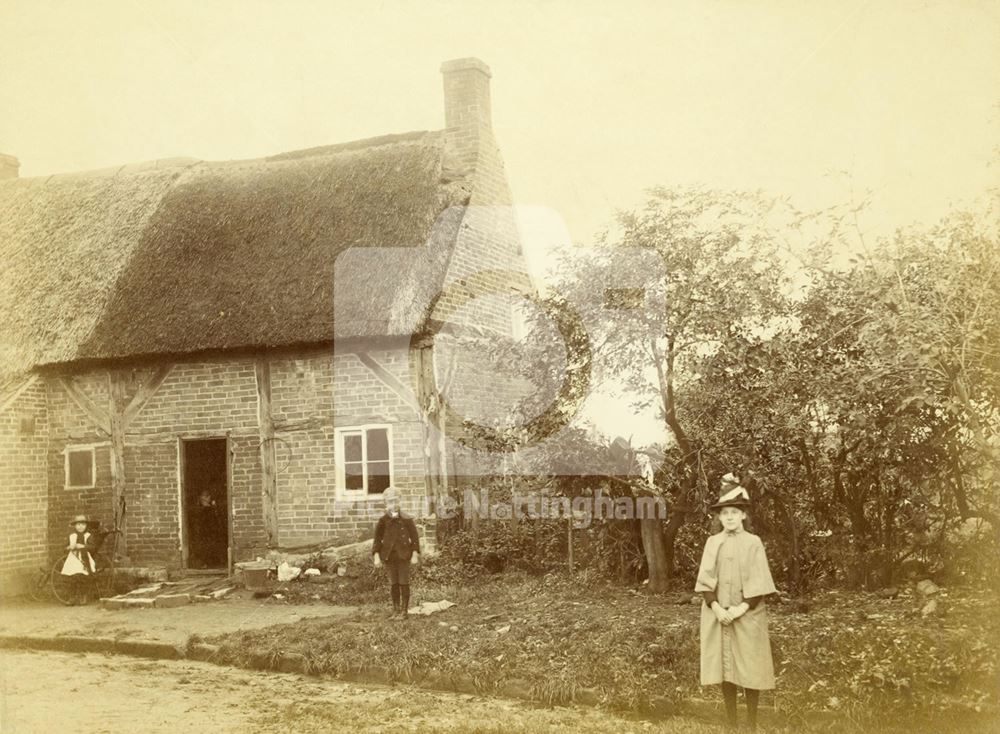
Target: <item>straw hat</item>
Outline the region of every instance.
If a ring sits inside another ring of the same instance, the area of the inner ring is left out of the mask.
[[[89,523],[88,519],[86,515],[81,514],[74,517],[72,521],[68,524],[74,525],[78,523],[88,524]]]
[[[725,507],[736,507],[744,509],[750,506],[750,499],[747,490],[743,487],[726,481],[724,476],[723,481],[722,492],[717,502],[710,506],[710,510],[717,511]]]

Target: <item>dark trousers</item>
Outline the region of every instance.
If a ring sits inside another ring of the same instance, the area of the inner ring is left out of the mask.
[[[410,558],[402,559],[393,557],[385,561],[391,585],[391,594],[394,610],[401,611],[405,615],[409,605],[409,592]]]
[[[408,585],[410,573],[410,558],[403,559],[391,558],[385,561],[385,565],[392,585]]]

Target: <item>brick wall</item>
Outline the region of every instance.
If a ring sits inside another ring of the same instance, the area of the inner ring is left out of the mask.
[[[253,358],[235,356],[179,363],[125,432],[125,494],[130,507],[126,539],[130,563],[179,565],[182,561],[183,531],[180,520],[179,458],[182,438],[229,438],[234,547],[237,561],[261,553],[264,529],[257,389]],[[275,448],[279,541],[285,546],[332,537],[351,539],[369,533],[372,520],[363,503],[335,507],[335,428],[383,422],[392,426],[394,482],[409,496],[420,497],[425,492],[423,428],[413,409],[351,354],[333,354],[328,350],[304,350],[298,354],[271,355],[272,411],[276,423]],[[503,163],[490,123],[489,70],[479,61],[444,65],[447,143],[455,167],[473,174],[471,198],[447,273],[445,306],[461,306],[450,320],[503,335],[511,334],[511,298],[508,294],[473,298],[479,287],[506,289],[513,281],[523,293],[531,290],[522,256]],[[83,511],[107,522],[112,517],[108,436],[76,405],[54,375],[46,379],[49,442],[30,447],[17,443],[13,453],[28,465],[47,455],[49,544],[61,547],[69,517]],[[478,405],[483,416],[501,413],[521,388],[490,367],[487,360],[465,357],[460,381],[469,412]],[[97,480],[93,489],[68,491],[63,477],[67,445],[94,444]],[[109,383],[107,370],[89,369],[65,376],[100,409],[108,406]],[[406,347],[374,349],[370,354],[405,386],[411,384]],[[126,399],[152,373],[148,366],[137,366],[127,376]],[[1,441],[22,441],[3,432]]]
[[[278,423],[276,453],[278,495],[279,535],[282,545],[293,546],[329,537],[348,542],[370,535],[372,522],[362,502],[338,502],[336,490],[335,429],[374,424],[391,425],[394,483],[406,497],[422,497],[425,491],[422,425],[415,411],[351,353],[335,348],[333,355],[327,351],[287,358],[276,358],[271,361],[272,412]],[[384,348],[370,350],[366,353],[404,385],[409,385],[409,366],[404,345],[394,349]],[[282,423],[317,417],[332,417],[334,421],[301,430],[281,430]]]
[[[125,539],[130,563],[138,566],[166,565],[179,568],[181,561],[179,526],[178,463],[178,447],[176,441],[165,441],[144,445],[126,444],[125,463],[127,515]]]
[[[19,594],[38,567],[46,565],[48,556],[46,544],[48,516],[46,461],[48,425],[44,382],[30,377],[30,383],[20,389],[19,395],[0,412],[0,502],[5,510],[6,522],[0,545],[0,595]]]
[[[103,523],[109,523],[112,515],[109,444],[107,434],[99,430],[92,420],[70,397],[58,380],[45,378],[49,435],[47,455],[48,493],[49,510],[48,517],[48,542],[50,554],[55,555],[63,552],[70,532],[69,522],[74,515],[82,513]],[[70,447],[89,447],[94,447],[95,486],[90,489],[67,488],[66,480],[66,449]],[[82,375],[79,381],[73,381],[94,402],[107,400],[107,374],[94,372]]]
[[[221,357],[176,364],[162,385],[125,430],[125,495],[128,507],[125,537],[129,564],[182,566],[182,540],[179,459],[183,439],[228,438],[230,450],[230,482],[235,560],[244,560],[265,553],[257,389],[253,357]],[[336,503],[335,428],[372,424],[391,425],[394,482],[407,496],[422,497],[425,491],[422,424],[415,412],[352,354],[316,349],[270,356],[272,416],[276,424],[275,447],[279,542],[285,547],[328,539],[352,541],[370,534],[373,522],[363,503]],[[75,403],[56,377],[47,380],[51,441],[48,449],[49,539],[53,550],[64,543],[68,519],[82,511],[110,524],[112,513],[109,439]],[[65,448],[86,445],[95,446],[96,485],[93,489],[67,490],[64,476]],[[103,369],[62,376],[97,405],[107,404],[107,374]],[[404,346],[372,350],[368,354],[403,384],[409,384],[409,367]],[[137,369],[125,393],[129,396],[152,369]],[[312,420],[304,426],[288,424]]]
[[[442,341],[435,346],[435,359],[440,368],[454,360],[456,370],[446,399],[464,418],[492,427],[499,420],[503,421],[535,387],[517,375],[509,373],[491,359],[491,352],[512,334],[512,310],[522,294],[535,295],[522,249],[511,195],[503,160],[492,128],[490,92],[491,73],[486,65],[475,59],[461,59],[443,64],[447,144],[454,168],[473,172],[471,197],[460,228],[441,299],[451,322],[461,327],[475,327],[479,346],[471,348]],[[459,473],[474,475],[493,472],[499,458],[450,443]],[[486,291],[498,295],[478,295]]]

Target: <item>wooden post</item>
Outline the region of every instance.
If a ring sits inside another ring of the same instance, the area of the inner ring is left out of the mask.
[[[269,360],[265,355],[255,360],[255,378],[258,400],[258,420],[260,444],[260,457],[262,476],[262,501],[265,531],[268,547],[278,547],[278,530],[276,468],[274,430],[274,424],[271,407],[271,385]]]
[[[435,514],[439,511],[441,495],[441,456],[440,445],[433,435],[433,428],[437,427],[439,410],[431,347],[419,346],[416,356],[418,367],[418,395],[416,396],[419,408],[419,417],[424,428],[425,486],[427,495],[434,503]]]
[[[226,508],[227,516],[226,520],[227,532],[227,574],[231,577],[234,573],[235,553],[234,522],[233,475],[235,456],[235,448],[231,434],[227,433],[226,442],[226,458],[227,464],[226,468],[227,480],[227,503]]]
[[[108,413],[110,433],[110,466],[112,493],[112,513],[116,513],[125,494],[126,482],[124,457],[125,449],[125,390],[124,379],[119,371],[113,369],[108,371]],[[123,534],[117,538],[115,552],[127,557],[127,539]]]

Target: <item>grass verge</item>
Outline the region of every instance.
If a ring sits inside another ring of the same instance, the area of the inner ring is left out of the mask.
[[[429,568],[415,581],[413,602],[449,599],[458,606],[433,615],[401,621],[387,619],[387,592],[381,579],[366,572],[328,585],[296,582],[281,591],[286,600],[364,604],[354,616],[313,619],[208,639],[219,646],[220,661],[248,667],[276,668],[282,656],[301,655],[309,672],[347,678],[409,682],[556,704],[575,701],[638,714],[678,712],[693,699],[716,699],[718,692],[698,687],[698,607],[691,603],[691,593],[656,595],[605,583],[586,577],[502,575],[450,585]],[[995,594],[974,590],[944,590],[938,597],[936,614],[921,615],[925,600],[909,588],[894,599],[864,593],[826,592],[808,600],[769,604],[778,690],[761,701],[794,730],[825,728],[824,721],[835,720],[839,731],[852,724],[862,731],[988,731],[998,706],[997,650],[991,641],[1000,636]]]

